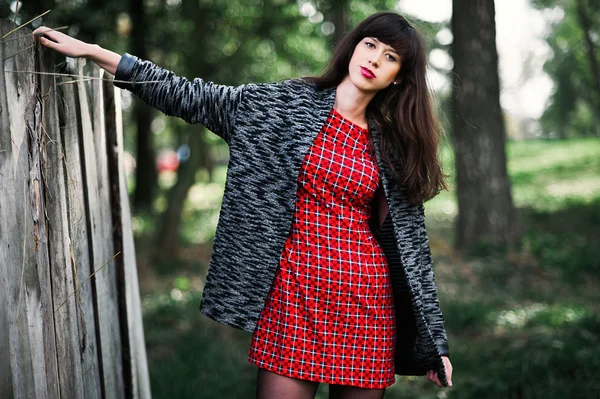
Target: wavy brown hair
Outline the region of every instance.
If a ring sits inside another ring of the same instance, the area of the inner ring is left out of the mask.
[[[373,37],[395,49],[403,61],[397,78],[401,79],[399,85],[391,85],[379,91],[367,106],[367,112],[372,113],[382,132],[381,146],[382,158],[391,168],[394,178],[401,187],[405,188],[408,200],[414,204],[420,204],[434,197],[443,189],[447,189],[446,176],[442,171],[439,160],[438,147],[441,134],[441,126],[433,111],[431,96],[426,80],[426,51],[421,34],[402,16],[394,12],[378,12],[365,19],[346,35],[337,45],[330,61],[320,76],[312,76],[304,78],[322,89],[336,87],[349,73],[348,67],[356,45],[365,37]]]

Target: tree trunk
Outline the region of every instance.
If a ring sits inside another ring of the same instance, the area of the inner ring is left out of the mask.
[[[178,256],[180,231],[182,222],[181,218],[188,192],[195,182],[195,174],[200,167],[208,165],[211,161],[208,154],[209,146],[204,142],[203,138],[207,131],[204,127],[192,126],[186,126],[176,128],[181,138],[180,143],[188,143],[190,150],[190,155],[186,162],[180,164],[177,173],[177,181],[170,189],[167,195],[167,209],[160,217],[156,240],[156,250],[153,256],[153,261],[164,261]],[[202,56],[190,55],[183,57],[183,62],[188,71],[196,71],[200,76],[211,67]],[[196,23],[194,29],[194,35],[196,42],[192,43],[190,54],[201,54],[206,51],[206,43],[204,39],[206,35],[204,24]],[[202,15],[201,5],[197,2],[182,2],[182,12],[186,15]]]
[[[596,46],[592,38],[591,25],[589,18],[587,6],[584,0],[576,0],[577,6],[577,10],[580,23],[587,46],[587,56],[593,81],[595,86],[596,93],[595,100],[595,109],[600,112],[600,68],[598,63]]]
[[[205,164],[207,157],[207,148],[202,138],[205,133],[205,129],[200,129],[193,127],[187,127],[186,132],[191,153],[187,161],[179,165],[177,172],[177,181],[173,187],[169,190],[167,207],[160,220],[156,243],[156,251],[153,257],[154,261],[163,261],[177,257],[179,246],[179,233],[181,225],[181,217],[187,196],[188,192],[195,182],[195,176],[198,169]]]
[[[455,137],[457,185],[459,214],[456,225],[456,248],[466,252],[478,245],[501,246],[510,243],[516,235],[517,229],[506,165],[504,122],[499,100],[498,58],[496,44],[494,0],[453,0],[452,28],[454,37],[452,46],[454,86],[452,124]]]
[[[141,101],[135,98],[133,113],[137,130],[136,181],[133,205],[136,211],[143,209],[150,209],[153,201],[157,185],[157,173],[155,163],[155,154],[151,129],[151,123],[153,119],[153,109]],[[131,7],[132,28],[131,37],[131,47],[134,54],[139,57],[145,59],[147,58],[147,51],[145,43],[147,21],[145,17],[145,9],[143,0],[131,0]]]
[[[331,7],[328,14],[328,19],[332,21],[335,27],[335,30],[331,39],[331,48],[334,49],[337,44],[338,44],[348,31],[350,26],[350,20],[349,0],[332,0],[331,3]]]

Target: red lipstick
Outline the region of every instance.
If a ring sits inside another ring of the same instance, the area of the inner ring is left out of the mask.
[[[363,76],[369,79],[371,79],[375,78],[375,74],[368,68],[364,67],[361,67],[361,72]]]

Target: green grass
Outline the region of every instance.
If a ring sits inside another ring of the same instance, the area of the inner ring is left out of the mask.
[[[200,293],[191,291],[174,291],[174,294],[152,295],[144,299],[144,324],[153,398],[225,398],[250,397],[255,388],[255,372],[249,363],[245,361],[244,354],[248,352],[249,334],[241,331],[225,327],[201,315],[198,310],[200,299]]]
[[[600,218],[600,140],[580,140],[511,142],[507,144],[513,198],[526,229],[517,245],[502,253],[481,251],[477,257],[461,258],[452,251],[453,223],[457,210],[454,192],[444,192],[426,204],[427,221],[440,300],[449,339],[454,375],[452,389],[441,389],[423,377],[397,377],[397,383],[386,392],[386,398],[549,398],[600,398]],[[153,398],[254,398],[256,369],[246,361],[251,334],[219,325],[198,312],[202,286],[193,282],[204,278],[208,261],[207,251],[190,251],[211,238],[210,229],[216,225],[215,214],[202,195],[196,195],[188,205],[182,245],[188,250],[183,257],[167,264],[154,265],[155,289],[143,295],[144,323]],[[145,216],[136,221],[139,231],[150,231],[152,221]],[[316,398],[327,398],[327,385],[322,384]],[[446,151],[446,170],[451,170],[452,156]],[[144,248],[138,246],[139,257],[143,260]],[[209,205],[218,206],[218,201],[211,197]],[[196,193],[202,193],[208,187],[198,187]]]
[[[579,139],[560,142],[553,142],[511,143],[508,148],[509,160],[509,171],[514,191],[514,201],[516,206],[534,208],[540,211],[555,211],[563,208],[574,202],[588,202],[600,197],[600,140]]]

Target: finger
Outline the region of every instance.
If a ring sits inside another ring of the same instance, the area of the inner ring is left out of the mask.
[[[448,384],[448,386],[452,386],[452,368],[453,367],[449,366],[446,371],[446,375]]]
[[[53,41],[43,37],[41,37],[40,40],[41,44],[51,49],[58,50],[58,43],[54,42]]]
[[[438,386],[442,387],[443,385],[439,379],[437,373],[434,373],[434,378],[435,376],[434,380]]]
[[[45,36],[56,42],[59,42],[62,37],[67,36],[62,33],[54,30],[50,29],[42,32],[44,36]]]
[[[428,373],[428,379],[433,383],[434,383],[439,386],[439,382],[438,382],[436,373],[434,370],[430,370],[426,373]]]
[[[44,34],[47,32],[53,31],[52,30],[52,29],[48,27],[44,26],[41,26],[34,30],[32,34],[35,35],[39,35]]]

